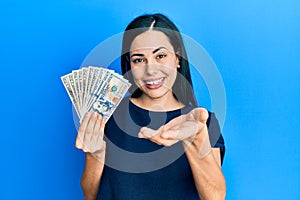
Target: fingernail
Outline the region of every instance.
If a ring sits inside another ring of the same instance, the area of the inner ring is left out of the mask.
[[[143,134],[140,132],[138,134],[138,138],[145,138]]]
[[[78,142],[76,142],[75,146],[77,147],[75,148],[81,149],[83,147],[82,144],[81,144]]]

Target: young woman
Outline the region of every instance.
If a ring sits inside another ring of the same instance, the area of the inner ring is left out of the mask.
[[[123,100],[113,115],[106,123],[98,113],[87,113],[80,126],[76,142],[76,147],[86,152],[86,161],[81,183],[85,199],[126,199],[130,200],[141,199],[145,200],[150,199],[224,199],[226,191],[225,180],[221,170],[221,165],[225,151],[224,143],[217,120],[214,114],[203,108],[198,107],[194,95],[188,61],[182,38],[176,26],[165,16],[160,14],[138,16],[127,27],[124,33],[121,59],[122,73],[133,85],[131,89],[131,95]]]

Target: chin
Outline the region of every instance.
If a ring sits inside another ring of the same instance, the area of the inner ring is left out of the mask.
[[[153,99],[158,99],[163,97],[167,97],[169,94],[170,92],[171,94],[173,93],[169,90],[166,90],[162,91],[144,91],[144,95],[145,94],[149,97]]]

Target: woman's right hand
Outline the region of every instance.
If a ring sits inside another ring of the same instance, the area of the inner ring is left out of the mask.
[[[103,139],[105,124],[105,120],[102,116],[95,112],[88,112],[84,117],[84,118],[79,128],[75,146],[79,149],[83,150],[84,152],[89,153],[99,161],[103,163],[104,163],[105,153],[106,144],[104,140]]]

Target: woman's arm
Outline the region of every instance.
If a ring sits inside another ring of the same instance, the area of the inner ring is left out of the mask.
[[[208,130],[206,123],[208,116],[207,111],[201,109],[197,109],[191,113],[190,118],[192,120],[197,120],[199,123],[199,128],[195,136],[192,141],[184,141],[187,156],[193,175],[197,190],[201,199],[211,199],[216,200],[221,199],[225,199],[226,191],[226,186],[225,179],[222,173],[221,168],[221,163],[220,148],[211,148],[209,137]]]
[[[145,127],[140,130],[139,137],[148,139],[158,144],[166,146],[170,146],[179,141],[183,142],[187,157],[192,170],[197,190],[201,199],[224,199],[226,192],[226,186],[224,177],[221,170],[221,165],[220,150],[211,148],[206,122],[208,118],[208,112],[202,108],[196,108],[189,112],[188,114],[179,116],[157,130],[153,130]]]
[[[81,185],[84,195],[84,200],[93,200],[97,198],[98,190],[99,185],[104,166],[105,155],[106,149],[106,144],[103,138],[105,123],[105,121],[102,116],[96,113],[87,113],[84,118],[79,128],[78,133],[76,140],[76,148],[80,149],[86,153],[85,164],[83,174],[81,180]]]
[[[101,177],[103,170],[104,164],[100,162],[96,159],[89,153],[86,153],[85,165],[83,173],[81,180],[81,185],[84,195],[84,199],[87,200],[95,200],[97,196],[98,192],[99,185]]]
[[[224,177],[221,170],[220,149],[218,148],[214,148],[204,157],[199,157],[199,152],[197,148],[192,144],[186,151],[186,153],[193,175],[196,187],[198,191],[200,198],[205,200],[210,199],[216,200],[221,199],[225,199],[226,191],[226,185]]]

